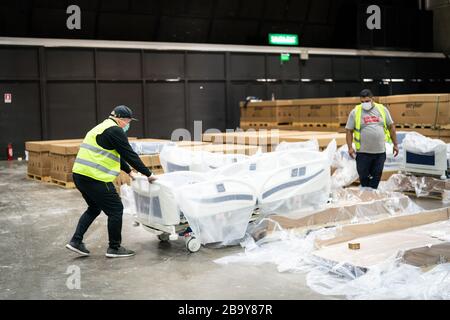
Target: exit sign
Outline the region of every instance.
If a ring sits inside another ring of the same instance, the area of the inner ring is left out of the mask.
[[[298,35],[292,34],[269,34],[269,44],[274,45],[283,45],[296,46],[299,44]]]
[[[283,53],[280,55],[280,59],[282,62],[286,61],[290,61],[290,54],[288,53]]]

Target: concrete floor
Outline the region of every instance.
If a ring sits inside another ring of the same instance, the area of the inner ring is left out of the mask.
[[[136,256],[128,259],[107,259],[104,255],[107,248],[106,216],[102,214],[93,224],[86,235],[85,242],[92,256],[81,258],[64,248],[71,236],[78,220],[86,205],[77,190],[68,190],[26,179],[26,162],[2,162],[0,164],[0,292],[0,299],[225,299],[230,300],[251,299],[330,299],[312,291],[306,286],[304,274],[279,273],[274,265],[252,266],[235,265],[223,266],[213,263],[215,259],[243,251],[240,247],[217,249],[203,248],[195,254],[189,254],[180,240],[164,245],[153,235],[139,227],[133,227],[131,217],[125,215],[123,226],[123,245],[138,252]],[[72,271],[80,269],[80,289],[69,289],[66,283],[71,275],[66,273],[68,269]]]

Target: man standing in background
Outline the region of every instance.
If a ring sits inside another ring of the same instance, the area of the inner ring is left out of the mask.
[[[368,89],[364,89],[360,94],[361,104],[355,107],[350,114],[346,126],[346,140],[350,156],[356,160],[358,173],[360,181],[362,187],[368,187],[374,189],[378,188],[381,178],[386,158],[386,142],[393,143],[394,155],[396,158],[399,152],[395,126],[388,109],[384,106],[373,101],[373,93]],[[354,142],[356,150],[352,147]]]

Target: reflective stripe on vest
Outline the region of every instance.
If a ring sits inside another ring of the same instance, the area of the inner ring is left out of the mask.
[[[356,106],[355,111],[355,125],[354,134],[353,134],[355,146],[357,151],[359,151],[361,147],[361,122],[362,110],[362,106],[361,104]],[[386,113],[382,104],[374,103],[375,107],[377,108],[381,115],[383,119],[384,125],[385,141],[392,143],[392,138],[391,140],[390,132],[387,127],[386,117]]]
[[[81,145],[74,164],[72,172],[93,178],[93,179],[105,182],[113,182],[120,173],[120,156],[116,150],[106,150],[96,143],[96,137],[107,129],[117,125],[113,120],[107,119],[88,132]]]

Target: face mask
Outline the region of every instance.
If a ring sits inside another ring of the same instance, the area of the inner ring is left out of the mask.
[[[362,108],[366,111],[367,111],[371,110],[373,106],[372,103],[373,102],[363,102],[362,104]]]
[[[122,128],[124,132],[127,132],[129,130],[130,126],[129,122],[125,127]]]

